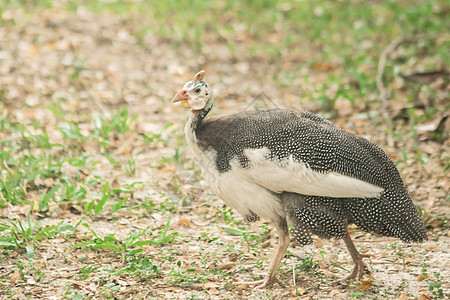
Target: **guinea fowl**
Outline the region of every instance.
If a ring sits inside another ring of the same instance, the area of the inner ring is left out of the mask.
[[[203,79],[205,71],[200,71],[173,97],[173,102],[180,102],[191,109],[189,120],[185,128],[187,142],[201,166],[204,176],[210,187],[226,204],[245,216],[246,221],[255,221],[261,217],[272,221],[279,233],[279,246],[272,258],[268,274],[261,280],[248,283],[263,287],[277,281],[276,272],[290,242],[288,227],[290,221],[292,238],[304,246],[312,242],[311,233],[323,238],[343,239],[355,264],[353,271],[346,279],[362,279],[365,268],[362,258],[367,256],[359,253],[355,247],[347,230],[347,225],[354,224],[365,231],[381,235],[399,238],[405,242],[421,242],[427,239],[426,230],[418,212],[413,203],[394,164],[385,152],[375,144],[350,132],[341,129],[334,124],[310,112],[290,109],[263,109],[205,118],[215,104],[212,89]]]

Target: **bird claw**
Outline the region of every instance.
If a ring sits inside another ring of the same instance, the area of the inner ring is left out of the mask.
[[[285,283],[276,277],[271,277],[273,278],[265,278],[261,280],[254,281],[248,282],[237,282],[234,284],[239,285],[243,285],[245,284],[251,286],[256,286],[253,288],[257,290],[260,289],[267,287],[276,282],[277,283],[284,287],[286,286]]]
[[[366,269],[366,267],[363,261],[362,262],[362,258],[368,258],[371,256],[368,254],[359,254],[359,259],[355,264],[354,268],[351,274],[348,276],[344,278],[337,281],[336,283],[340,283],[349,280],[354,279],[361,280],[363,276]]]

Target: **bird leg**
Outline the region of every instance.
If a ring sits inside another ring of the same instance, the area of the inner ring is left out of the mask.
[[[347,232],[345,237],[343,239],[348,250],[355,264],[354,268],[351,274],[343,279],[337,281],[339,282],[346,281],[351,279],[355,279],[359,280],[363,277],[366,267],[362,259],[365,258],[370,257],[370,255],[364,254],[360,254],[357,250],[351,239],[351,238],[348,232]]]
[[[285,253],[290,243],[290,240],[286,220],[284,220],[277,224],[276,225],[279,236],[279,244],[274,256],[272,254],[269,270],[267,274],[264,279],[256,281],[248,282],[238,282],[235,284],[242,284],[255,285],[255,289],[260,289],[268,286],[275,282],[280,283],[278,284],[285,285],[282,281],[276,277],[276,273],[278,268]]]

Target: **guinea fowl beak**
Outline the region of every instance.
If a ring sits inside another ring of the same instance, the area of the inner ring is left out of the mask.
[[[184,90],[179,91],[173,98],[172,101],[173,103],[180,102],[181,102],[183,106],[187,107],[191,107],[190,106],[188,102],[188,101],[190,98],[188,94],[187,95],[187,91],[183,89]]]

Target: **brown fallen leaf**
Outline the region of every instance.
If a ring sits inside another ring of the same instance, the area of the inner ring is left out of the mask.
[[[16,281],[21,277],[21,273],[20,270],[16,270],[11,276],[10,282],[12,283],[10,284],[15,284]]]
[[[178,222],[178,224],[179,226],[190,227],[192,226],[192,223],[188,220],[184,218],[182,220],[181,218]]]
[[[432,244],[434,245],[424,245],[423,247],[425,250],[434,252],[438,249],[438,245],[436,244]]]
[[[229,270],[235,267],[236,265],[236,263],[226,263],[221,265],[216,269],[221,270]]]
[[[323,63],[317,62],[313,64],[313,67],[315,71],[324,72],[328,72],[333,70],[337,68],[338,67],[336,64],[330,63]]]
[[[398,300],[407,300],[407,295],[403,293],[399,295],[401,296],[398,297]]]
[[[333,296],[341,293],[341,291],[337,289],[332,289],[329,294],[331,296]]]
[[[317,271],[327,276],[336,277],[338,277],[338,275],[328,270],[324,269],[320,269]]]
[[[207,282],[202,286],[206,289],[216,288],[220,286],[217,283],[208,281],[209,282]]]
[[[212,294],[215,295],[219,293],[218,289],[214,287],[207,290],[208,294]]]
[[[426,215],[423,219],[423,223],[426,224],[427,224],[427,223],[432,217],[432,216],[428,214],[429,215]]]
[[[119,189],[121,186],[117,179],[114,179],[111,184],[111,188],[114,189]]]
[[[425,276],[421,274],[419,274],[417,278],[418,283],[419,282],[422,281],[427,278],[429,277],[427,276]]]
[[[372,282],[367,280],[366,281],[362,281],[361,285],[358,286],[358,288],[361,292],[362,291],[369,289],[372,285]]]
[[[122,295],[127,294],[131,294],[135,292],[135,290],[131,288],[127,288],[123,290],[118,292],[118,294]]]
[[[442,225],[441,219],[435,219],[428,224],[429,225],[435,228],[436,227],[438,227],[441,223]]]
[[[292,290],[291,296],[294,297],[304,295],[306,292],[306,290],[300,287],[296,287],[296,288],[293,292]]]
[[[423,294],[417,299],[420,300],[431,300],[432,298],[424,294]]]
[[[57,212],[58,216],[62,218],[70,218],[74,216],[70,211],[66,210],[62,210],[62,211]]]
[[[79,205],[73,205],[72,204],[71,209],[73,209],[72,211],[80,213],[84,211],[84,209]]]
[[[315,243],[315,247],[319,248],[323,247],[323,240],[320,238],[318,238]]]

